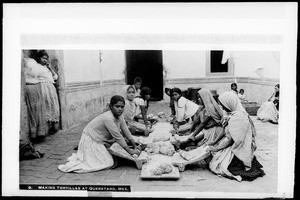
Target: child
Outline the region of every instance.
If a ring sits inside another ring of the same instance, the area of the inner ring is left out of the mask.
[[[140,77],[136,77],[134,80],[133,84],[135,91],[135,96],[140,96],[140,91],[141,93],[140,87],[141,89],[142,79]]]
[[[244,93],[244,90],[242,89],[241,88],[238,94],[238,96],[242,103],[248,102],[248,99],[247,101],[246,97]]]

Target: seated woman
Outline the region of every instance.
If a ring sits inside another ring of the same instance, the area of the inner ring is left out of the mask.
[[[224,92],[219,98],[220,103],[225,111],[228,112],[228,120],[226,120],[224,125],[225,129],[215,140],[208,144],[208,149],[212,154],[212,158],[209,163],[209,167],[212,172],[230,178],[234,178],[239,181],[244,180],[251,181],[257,178],[266,175],[262,169],[262,165],[255,159],[254,152],[256,149],[256,132],[255,127],[250,117],[241,104],[239,98],[232,92]]]
[[[216,139],[218,135],[219,135],[223,132],[223,128],[221,122],[221,121],[223,117],[223,112],[222,110],[213,97],[210,91],[206,89],[201,89],[198,93],[198,101],[200,106],[199,113],[194,121],[191,129],[188,134],[192,133],[192,134],[187,142],[183,142],[180,146],[180,148],[184,148],[190,145],[197,144],[197,146],[200,146],[204,144],[212,141]]]
[[[127,85],[122,88],[122,96],[124,97],[125,101],[125,106],[123,115],[126,122],[132,134],[135,134],[136,132],[140,132],[147,136],[148,136],[151,131],[152,133],[152,129],[150,129],[149,125],[140,123],[134,120],[135,115],[139,106],[135,101],[133,101],[135,98],[135,90],[133,85]]]
[[[173,88],[171,92],[171,95],[174,100],[175,110],[175,114],[173,126],[176,132],[177,132],[180,134],[181,131],[183,132],[187,130],[181,130],[180,131],[180,126],[184,125],[193,121],[199,108],[199,106],[195,103],[189,100],[182,96],[182,93],[180,89],[178,88]]]
[[[275,90],[271,97],[269,98],[267,102],[264,102],[258,110],[257,113],[257,117],[264,122],[269,122],[277,124],[278,123],[279,115],[279,87],[280,87],[278,83],[275,87]]]
[[[151,89],[147,87],[144,87],[141,89],[140,96],[136,96],[133,101],[138,105],[138,107],[135,114],[135,120],[139,120],[142,119],[146,126],[151,128],[152,122],[152,120],[147,117],[147,113],[149,105],[149,101],[151,96]]]
[[[239,100],[240,98],[241,103],[247,103],[248,101],[246,98],[245,94],[244,93],[244,89],[240,89],[239,93],[238,94]]]
[[[114,159],[107,149],[115,142],[119,144],[131,155],[137,154],[138,155],[140,154],[140,150],[136,147],[135,143],[122,115],[125,105],[125,101],[123,97],[118,95],[116,95],[111,98],[109,106],[110,110],[101,114],[92,120],[84,129],[80,140],[78,149],[77,154],[73,153],[72,156],[67,159],[68,163],[58,166],[58,169],[64,172],[72,172],[81,173],[97,171],[108,168],[113,167],[114,163]],[[128,146],[125,137],[133,147],[133,149]]]

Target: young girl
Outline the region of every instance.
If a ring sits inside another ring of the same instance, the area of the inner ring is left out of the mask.
[[[242,89],[241,88],[238,94],[238,96],[242,103],[245,103],[249,101],[247,100],[246,97],[244,93],[244,90]]]
[[[178,88],[173,88],[171,92],[171,95],[174,100],[175,110],[175,118],[173,126],[175,130],[179,130],[179,128],[180,126],[185,124],[194,120],[196,113],[199,107],[197,104],[189,100],[182,96],[182,93],[180,89]]]
[[[150,125],[140,123],[134,120],[135,114],[136,116],[137,109],[139,109],[139,106],[135,100],[134,102],[135,96],[135,91],[134,86],[130,85],[127,85],[123,87],[122,92],[122,96],[124,97],[125,101],[125,106],[123,115],[131,133],[133,134],[137,132],[141,132],[145,135],[148,136],[151,131],[152,133],[152,129],[148,126]]]
[[[74,172],[81,173],[97,171],[108,168],[112,167],[114,164],[114,160],[112,156],[107,150],[115,141],[126,150],[129,154],[134,155],[134,154],[139,155],[140,151],[136,146],[131,134],[128,128],[122,115],[125,105],[125,101],[123,97],[118,95],[116,95],[111,98],[109,106],[109,110],[101,114],[90,122],[88,124],[84,129],[80,140],[77,153],[73,153],[72,156],[67,159],[67,163],[63,165],[59,165],[58,169],[64,172]],[[133,147],[134,148],[129,147],[126,141],[126,138]]]

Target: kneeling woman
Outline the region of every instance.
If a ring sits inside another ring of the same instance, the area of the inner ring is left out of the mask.
[[[180,146],[180,148],[184,148],[190,145],[197,144],[198,147],[202,145],[210,142],[216,139],[218,135],[219,135],[223,132],[223,128],[221,122],[223,116],[223,112],[221,108],[217,102],[216,102],[211,93],[208,89],[202,88],[198,93],[198,101],[200,106],[199,113],[196,118],[189,133],[189,134],[193,133],[192,134],[187,142],[183,142]]]
[[[115,141],[122,146],[128,153],[132,155],[135,154],[139,155],[140,151],[136,147],[135,143],[122,115],[124,110],[125,102],[124,98],[118,95],[111,97],[109,108],[110,109],[92,120],[84,129],[80,140],[77,153],[68,158],[68,162],[64,165],[59,165],[58,169],[64,172],[74,172],[81,173],[97,171],[108,168],[112,167],[114,164],[114,160],[111,154],[107,150]],[[133,149],[128,146],[125,140],[126,137],[130,142],[133,147]]]
[[[258,177],[261,177],[265,175],[264,171],[262,170],[262,166],[256,159],[254,155],[254,151],[256,150],[256,144],[255,140],[256,134],[255,126],[247,113],[242,106],[238,97],[238,96],[231,92],[225,92],[219,96],[219,100],[224,110],[229,113],[229,118],[225,127],[225,131],[216,138],[213,142],[209,143],[208,151],[212,152],[212,158],[209,164],[210,170],[217,174],[236,179],[239,181],[244,180],[252,181]]]
[[[195,103],[189,100],[182,96],[182,93],[180,89],[178,88],[173,88],[171,91],[171,95],[175,102],[174,101],[175,109],[175,120],[173,125],[174,129],[180,132],[180,126],[186,124],[186,123],[190,123],[196,118],[196,114],[199,108],[199,106]],[[186,130],[181,130],[183,131],[185,131]]]

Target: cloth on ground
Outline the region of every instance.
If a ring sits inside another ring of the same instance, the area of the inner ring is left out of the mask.
[[[28,141],[27,141],[20,139],[19,142],[19,160],[25,160],[38,158],[42,158],[44,155],[44,153],[42,153],[36,150],[32,144]]]

